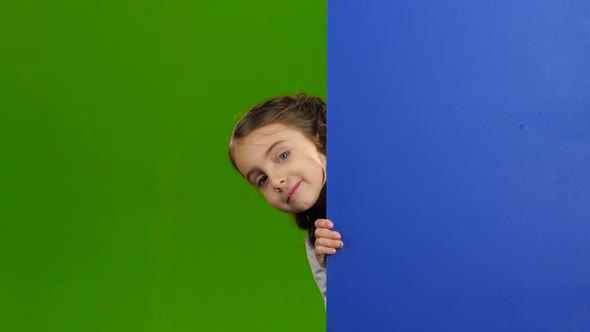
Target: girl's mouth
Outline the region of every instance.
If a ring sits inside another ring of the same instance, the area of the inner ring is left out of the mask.
[[[289,202],[291,198],[297,191],[300,185],[301,181],[299,181],[289,192],[287,198],[287,203]]]

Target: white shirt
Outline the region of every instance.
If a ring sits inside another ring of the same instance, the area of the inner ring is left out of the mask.
[[[308,259],[313,276],[318,287],[322,295],[324,302],[326,308],[326,297],[327,293],[326,280],[326,268],[321,267],[314,253],[314,249],[310,242],[308,237],[306,237],[305,244]]]

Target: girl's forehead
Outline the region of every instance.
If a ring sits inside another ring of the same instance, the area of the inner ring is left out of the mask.
[[[295,130],[281,124],[271,124],[266,126],[258,128],[253,131],[242,139],[241,140],[242,143],[247,145],[252,144],[257,145],[266,143],[271,144],[278,139],[285,139],[290,137],[294,137],[298,132]]]
[[[269,125],[264,127],[258,128],[254,130],[245,136],[235,142],[234,148],[234,152],[237,154],[245,150],[260,149],[273,143],[274,141],[279,140],[284,136],[287,129],[286,127],[280,127],[277,125]]]
[[[235,143],[233,150],[234,159],[238,167],[243,174],[243,168],[249,168],[262,161],[271,147],[280,145],[284,142],[291,144],[296,143],[300,138],[301,133],[299,131],[280,124],[272,124],[256,129]]]

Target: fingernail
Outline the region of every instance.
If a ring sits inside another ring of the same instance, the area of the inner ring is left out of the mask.
[[[343,242],[339,242],[338,246],[339,244],[339,248],[343,247]]]
[[[332,249],[331,251],[333,254],[336,253],[336,249]]]

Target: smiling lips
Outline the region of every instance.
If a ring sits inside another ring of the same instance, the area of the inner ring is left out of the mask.
[[[300,185],[301,181],[299,181],[289,192],[287,198],[287,203],[289,202],[291,198],[297,191]]]

